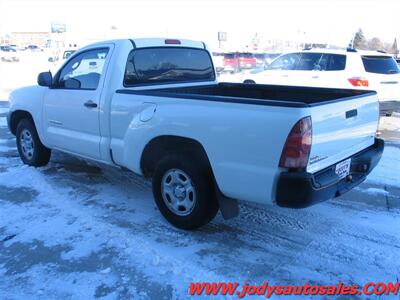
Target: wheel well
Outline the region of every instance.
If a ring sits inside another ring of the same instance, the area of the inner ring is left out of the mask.
[[[34,125],[33,119],[30,113],[26,111],[20,110],[16,110],[11,114],[10,123],[10,129],[13,135],[14,134],[15,136],[18,124],[20,121],[21,120],[26,118],[30,119],[33,123]]]
[[[145,177],[151,177],[151,176],[155,170],[157,163],[168,153],[187,152],[192,153],[196,155],[196,159],[199,159],[207,165],[212,172],[211,166],[207,155],[202,145],[197,141],[193,139],[183,137],[175,136],[159,136],[150,141],[145,147],[141,159],[141,170]]]

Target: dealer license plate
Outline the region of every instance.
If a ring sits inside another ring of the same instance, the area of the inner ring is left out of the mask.
[[[347,176],[350,172],[351,159],[350,158],[346,160],[341,162],[336,165],[335,172],[339,177],[341,179]]]

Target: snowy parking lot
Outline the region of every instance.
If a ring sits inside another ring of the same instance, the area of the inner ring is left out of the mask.
[[[225,222],[220,215],[210,224],[197,231],[189,232],[175,229],[162,218],[153,202],[150,184],[129,172],[110,167],[97,165],[54,151],[49,166],[36,169],[23,165],[18,156],[14,137],[9,133],[6,123],[7,101],[0,104],[0,299],[204,299],[206,296],[190,297],[188,291],[190,281],[234,281],[260,284],[266,281],[276,284],[336,284],[340,281],[350,284],[364,284],[370,281],[396,282],[400,280],[400,145],[395,141],[388,141],[381,162],[365,183],[339,198],[302,210],[286,209],[273,206],[256,207],[246,204],[242,204],[240,216]]]

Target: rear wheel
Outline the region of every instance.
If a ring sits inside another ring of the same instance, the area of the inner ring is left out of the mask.
[[[17,146],[20,157],[23,162],[28,165],[37,167],[46,165],[49,162],[51,154],[51,150],[45,147],[41,142],[38,135],[35,127],[33,123],[30,119],[22,119],[17,126],[16,134]]]
[[[211,221],[215,216],[218,211],[218,203],[215,195],[213,182],[210,170],[201,160],[189,155],[178,156],[176,155],[166,155],[158,164],[153,176],[153,192],[156,203],[163,216],[174,226],[183,229],[195,229],[204,225]]]

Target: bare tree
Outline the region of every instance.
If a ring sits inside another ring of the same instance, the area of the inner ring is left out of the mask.
[[[381,40],[377,37],[375,37],[370,40],[368,40],[367,46],[369,50],[383,50],[383,44]]]

